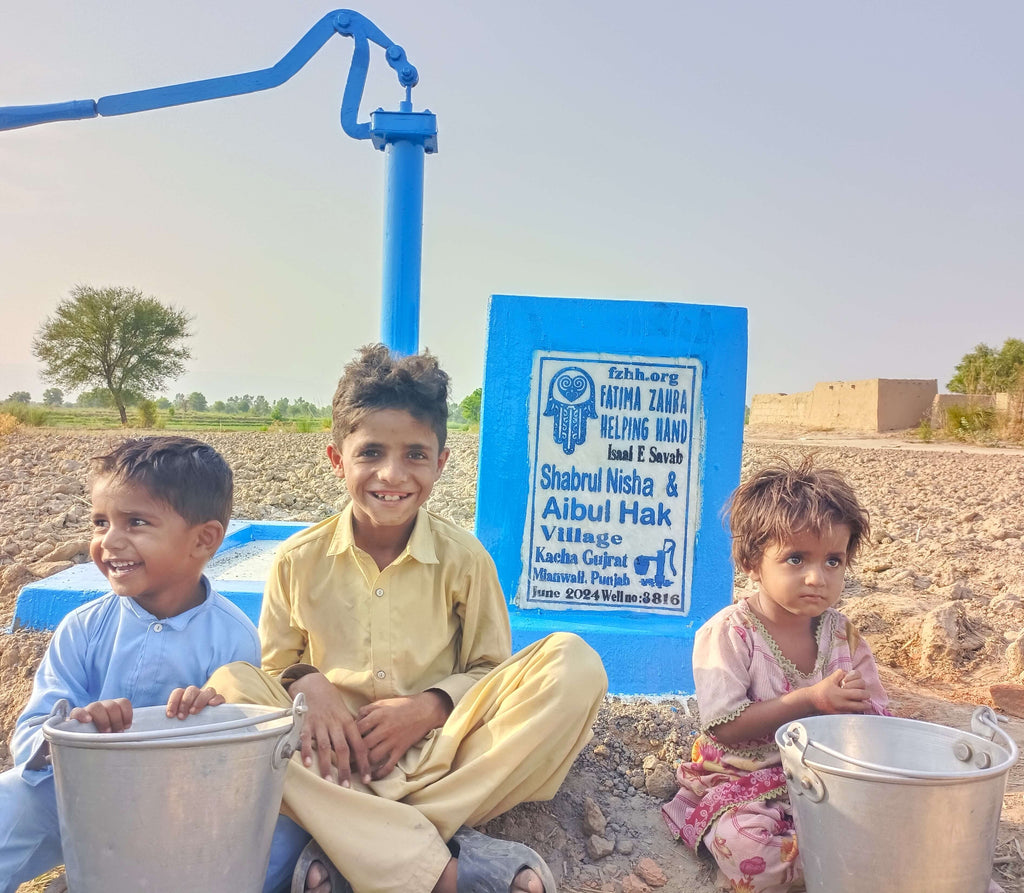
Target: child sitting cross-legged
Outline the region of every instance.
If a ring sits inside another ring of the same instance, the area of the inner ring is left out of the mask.
[[[203,683],[218,666],[234,660],[258,661],[259,645],[255,628],[243,612],[213,590],[202,570],[222,542],[232,507],[232,472],[222,457],[210,446],[186,437],[156,437],[129,441],[92,461],[90,556],[110,584],[111,592],[72,611],[58,625],[36,674],[30,699],[18,720],[12,744],[15,767],[0,775],[0,893],[13,893],[20,885],[63,862],[53,772],[41,724],[60,698],[74,706],[69,718],[94,724],[98,732],[120,732],[131,727],[133,707],[166,705],[167,716],[183,719],[225,699]]]
[[[282,811],[265,889],[344,893],[349,884],[358,893],[468,893],[472,891],[556,893],[550,871],[537,854],[522,844],[490,838],[471,829],[523,801],[551,799],[586,740],[607,684],[599,656],[577,636],[557,632],[512,655],[507,606],[490,556],[473,535],[423,508],[445,465],[448,377],[429,354],[398,358],[382,345],[374,345],[346,366],[334,397],[332,439],[326,451],[335,476],[345,481],[351,501],[341,513],[293,536],[280,547],[268,577],[261,615],[262,671],[239,663],[222,668],[210,681],[232,701],[286,705],[301,691],[309,704],[300,750],[287,766]]]
[[[809,458],[796,467],[783,463],[760,469],[734,492],[728,507],[735,563],[756,583],[756,592],[719,612],[700,628],[695,639],[692,665],[702,728],[693,745],[691,760],[678,768],[679,793],[661,809],[670,830],[696,852],[703,844],[718,863],[721,885],[737,893],[782,893],[805,889],[792,812],[774,734],[781,725],[812,715],[856,713],[888,715],[887,701],[871,651],[852,623],[835,609],[843,590],[846,570],[869,534],[869,518],[847,482],[835,471],[815,468]],[[987,893],[1003,893],[992,880]]]
[[[780,893],[804,888],[790,804],[773,734],[782,724],[815,714],[868,713],[887,715],[887,702],[870,649],[854,627],[835,607],[843,591],[846,570],[869,533],[869,518],[846,481],[835,471],[814,468],[809,460],[797,467],[781,464],[759,470],[733,494],[728,508],[735,563],[757,584],[755,593],[720,611],[703,625],[695,637],[693,667],[702,730],[693,744],[692,761],[678,767],[679,794],[661,810],[672,832],[695,851],[703,844],[716,861],[725,887],[745,893]]]

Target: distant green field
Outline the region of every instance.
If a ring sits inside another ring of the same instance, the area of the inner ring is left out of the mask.
[[[329,420],[317,418],[289,418],[276,422],[271,417],[207,412],[175,412],[172,417],[165,411],[159,411],[155,428],[169,430],[196,430],[261,431],[277,427],[285,431],[312,432],[329,429]],[[0,412],[12,414],[27,425],[64,428],[121,428],[120,417],[115,409],[62,406],[58,407],[0,403]],[[136,410],[128,409],[128,427],[139,427]]]

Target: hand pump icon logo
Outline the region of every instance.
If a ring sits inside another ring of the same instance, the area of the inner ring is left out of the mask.
[[[553,417],[553,441],[561,445],[565,455],[571,455],[577,447],[585,442],[587,434],[587,419],[597,419],[595,404],[595,387],[591,376],[580,367],[565,367],[555,374],[550,384],[547,403],[544,413],[544,417]]]

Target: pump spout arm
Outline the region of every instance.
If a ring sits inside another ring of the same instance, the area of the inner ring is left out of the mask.
[[[342,127],[349,136],[359,139],[370,139],[370,123],[360,124],[357,119],[369,62],[369,40],[382,47],[389,65],[396,71],[400,85],[406,88],[406,98],[418,81],[418,72],[408,61],[404,51],[364,16],[351,10],[341,9],[329,13],[319,20],[276,65],[262,70],[103,97],[98,100],[79,100],[41,105],[0,107],[0,130],[8,130],[57,121],[120,115],[262,91],[279,86],[296,74],[325,44],[336,33],[354,38],[355,47],[343,98],[341,113]]]

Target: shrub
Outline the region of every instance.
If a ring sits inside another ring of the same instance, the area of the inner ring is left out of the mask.
[[[0,405],[0,412],[13,416],[19,422],[26,425],[37,427],[45,425],[49,416],[47,411],[39,407],[33,407],[20,402],[8,402]]]
[[[14,415],[4,412],[0,412],[0,437],[7,435],[17,428],[20,422]]]
[[[995,423],[995,411],[988,407],[964,405],[953,405],[946,408],[946,428],[956,439],[963,440],[980,435],[991,433]]]
[[[156,403],[150,399],[145,399],[139,402],[136,413],[137,424],[141,427],[147,428],[151,428],[155,426],[158,418],[158,413]]]

